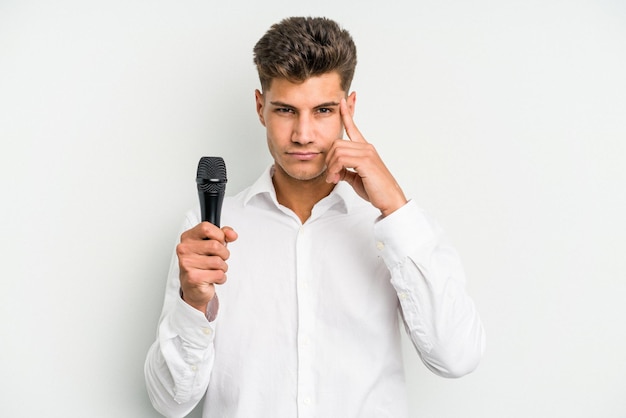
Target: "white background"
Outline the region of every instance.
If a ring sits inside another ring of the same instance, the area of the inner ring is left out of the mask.
[[[258,84],[250,50],[269,25],[289,15],[325,15],[335,19],[352,32],[360,52],[354,87],[358,94],[356,124],[377,148],[407,193],[439,220],[459,250],[466,267],[469,294],[475,299],[488,333],[488,347],[478,371],[457,381],[436,377],[426,370],[406,343],[408,381],[413,417],[626,417],[626,168],[626,4],[622,1],[354,1],[144,1],[0,0],[0,255],[0,417],[156,417],[145,394],[142,362],[154,338],[168,264],[184,212],[196,203],[195,170],[201,155],[223,155],[229,170],[228,194],[236,193],[257,177],[269,162],[263,131],[255,116],[253,93]]]

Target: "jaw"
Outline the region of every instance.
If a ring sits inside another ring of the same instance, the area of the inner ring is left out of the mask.
[[[306,184],[312,184],[325,183],[325,176],[327,169],[325,164],[322,165],[316,164],[311,161],[307,161],[289,164],[279,161],[275,159],[274,163],[275,169],[274,177],[280,182],[299,183],[303,186]]]

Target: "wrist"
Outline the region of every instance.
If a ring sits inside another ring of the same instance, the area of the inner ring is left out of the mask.
[[[216,318],[219,307],[219,301],[216,293],[208,302],[202,302],[198,303],[186,297],[181,286],[179,289],[179,294],[182,300],[190,306],[199,311],[203,313],[207,319],[211,322]]]
[[[385,207],[380,209],[381,212],[383,217],[386,217],[390,215],[394,212],[406,205],[409,201],[403,195],[397,199],[391,204],[386,205]]]

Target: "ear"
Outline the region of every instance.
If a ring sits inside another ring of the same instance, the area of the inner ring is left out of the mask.
[[[354,117],[355,108],[356,100],[356,92],[353,91],[346,99],[346,103],[350,112],[351,117]]]
[[[266,126],[265,121],[263,116],[264,100],[263,94],[257,89],[256,88],[255,93],[256,109],[259,119],[261,123],[264,127]]]

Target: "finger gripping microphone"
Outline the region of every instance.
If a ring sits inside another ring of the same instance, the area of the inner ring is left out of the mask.
[[[210,222],[220,228],[220,217],[227,179],[226,167],[224,161],[221,157],[202,157],[198,165],[196,181],[197,185],[201,211],[201,220]]]

